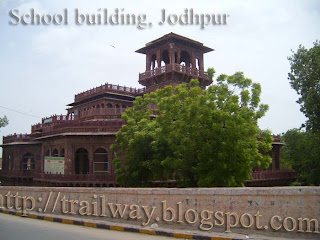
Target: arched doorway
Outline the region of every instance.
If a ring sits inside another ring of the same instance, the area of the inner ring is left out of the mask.
[[[59,155],[57,148],[56,150],[55,148],[52,152],[52,156],[54,157],[58,157]]]
[[[89,163],[88,152],[87,150],[83,148],[79,148],[76,152],[75,157],[75,173],[78,174],[87,174],[89,171]]]
[[[94,153],[94,160],[93,158],[94,166],[94,172],[97,173],[103,173],[108,172],[108,154],[106,150],[102,148],[98,148]]]
[[[35,160],[34,155],[30,153],[26,153],[25,155],[24,153],[22,165],[22,170],[25,171],[34,170],[35,168]]]
[[[65,157],[65,150],[66,149],[62,148],[61,153],[61,157]]]

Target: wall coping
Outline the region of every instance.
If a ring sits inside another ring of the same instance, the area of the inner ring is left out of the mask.
[[[277,195],[320,195],[320,186],[287,187],[252,187],[230,188],[107,188],[75,187],[36,187],[14,186],[16,191],[28,191],[41,192],[46,191],[78,193],[93,193],[97,192],[101,193],[118,194],[129,194],[152,195],[156,194],[159,195],[184,195],[188,196],[193,195],[217,195],[240,196],[245,195],[252,194],[256,196],[272,195],[276,196]],[[0,189],[6,190],[4,189],[12,190],[12,186],[0,186]]]

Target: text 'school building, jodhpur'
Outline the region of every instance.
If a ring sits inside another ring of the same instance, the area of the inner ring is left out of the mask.
[[[146,46],[136,51],[146,55],[146,72],[139,74],[139,82],[145,88],[137,89],[109,84],[103,85],[76,95],[74,102],[70,104],[67,115],[57,115],[42,119],[42,123],[31,126],[31,134],[16,134],[3,137],[3,165],[0,174],[2,184],[62,186],[116,186],[114,168],[112,164],[113,154],[110,147],[115,141],[116,133],[124,123],[120,115],[127,107],[132,107],[135,97],[150,92],[168,85],[176,86],[193,78],[198,78],[201,86],[205,87],[212,83],[212,79],[208,77],[204,71],[203,54],[214,50],[201,43],[173,33],[170,33],[162,37],[146,44]],[[247,186],[260,186],[287,185],[295,179],[295,172],[280,170],[280,150],[281,144],[278,137],[274,137],[273,149],[271,153],[272,163],[268,170],[256,169],[253,173],[253,181],[248,181]]]

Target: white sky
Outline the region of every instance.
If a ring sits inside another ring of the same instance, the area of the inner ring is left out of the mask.
[[[287,77],[290,68],[287,57],[291,55],[291,49],[296,50],[300,44],[310,48],[320,35],[320,1],[295,0],[287,1],[193,1],[165,1],[102,1],[58,0],[54,1],[44,0],[0,0],[0,27],[1,31],[0,44],[0,116],[6,115],[10,122],[8,126],[0,130],[1,144],[3,135],[18,133],[30,133],[31,125],[40,122],[41,118],[55,114],[65,114],[66,105],[73,102],[75,94],[108,82],[127,86],[138,87],[138,73],[145,71],[145,56],[134,52],[148,42],[171,32],[176,33],[201,42],[216,50],[205,55],[205,68],[214,67],[218,75],[222,73],[231,74],[240,70],[248,77],[262,85],[262,102],[268,104],[270,108],[266,115],[259,123],[260,128],[269,129],[275,134],[300,126],[305,119],[296,101],[298,97],[289,84]],[[84,13],[97,13],[98,8],[107,8],[110,13],[116,8],[124,8],[124,13],[146,14],[148,21],[154,23],[151,28],[140,30],[135,26],[112,26],[108,25],[92,26],[75,26],[73,17],[75,8],[79,8]],[[158,23],[161,19],[161,11],[164,7],[168,13],[182,14],[185,8],[193,8],[195,13],[226,13],[230,15],[227,26],[209,26],[202,31],[199,26],[164,25],[159,27]],[[8,13],[13,7],[29,13],[32,7],[42,13],[61,13],[65,7],[69,10],[69,24],[58,26],[35,26],[9,25],[10,18]],[[7,110],[3,107],[39,117],[37,118]]]

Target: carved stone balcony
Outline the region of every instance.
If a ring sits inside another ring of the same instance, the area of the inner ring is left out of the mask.
[[[160,76],[165,76],[171,74],[172,76],[170,80],[174,80],[184,82],[191,80],[189,79],[195,78],[199,80],[200,81],[200,85],[205,86],[206,86],[212,83],[212,78],[209,77],[205,72],[200,70],[196,68],[191,68],[175,63],[171,64],[168,64],[159,68],[156,68],[139,74],[139,83],[147,87],[149,87],[154,84],[156,84],[162,80]],[[148,80],[151,80],[154,79],[155,83],[150,82],[149,84]]]
[[[26,134],[16,134],[16,133],[11,135],[5,136],[3,136],[3,144],[18,143],[23,144],[27,144],[31,142],[36,137],[40,136],[40,133]]]
[[[12,135],[4,136],[3,139],[3,143],[5,144],[13,142],[26,142],[30,141],[31,137],[31,135],[29,134],[14,134]]]
[[[42,123],[37,123],[39,124],[32,125],[31,128],[31,133],[35,133],[43,131],[42,130]]]
[[[102,121],[104,120],[94,121],[80,121],[78,120],[61,123],[60,124],[46,125],[43,126],[42,138],[49,135],[54,135],[66,133],[70,134],[87,132],[88,133],[97,133],[108,132],[113,133],[115,134],[121,127],[124,123],[125,122],[121,119],[110,119],[112,120],[108,120]]]
[[[122,86],[110,84],[106,83],[106,84],[100,86],[86,91],[75,95],[75,102],[78,102],[89,97],[90,97],[106,92],[114,93],[119,94],[134,96],[142,94],[144,91],[144,89],[137,89],[135,88]]]
[[[91,186],[108,187],[112,187],[116,186],[115,174],[108,174],[110,173],[102,174],[101,173],[95,174],[52,174],[38,173],[34,171],[18,171],[0,170],[0,177],[1,181],[5,184],[15,185],[19,185],[28,183],[28,185],[56,186],[83,186],[87,187]]]
[[[288,185],[294,181],[297,177],[297,172],[289,170],[260,170],[258,171],[253,171],[252,174],[253,179],[251,180],[246,181],[245,185],[249,187],[260,186],[284,186]]]

